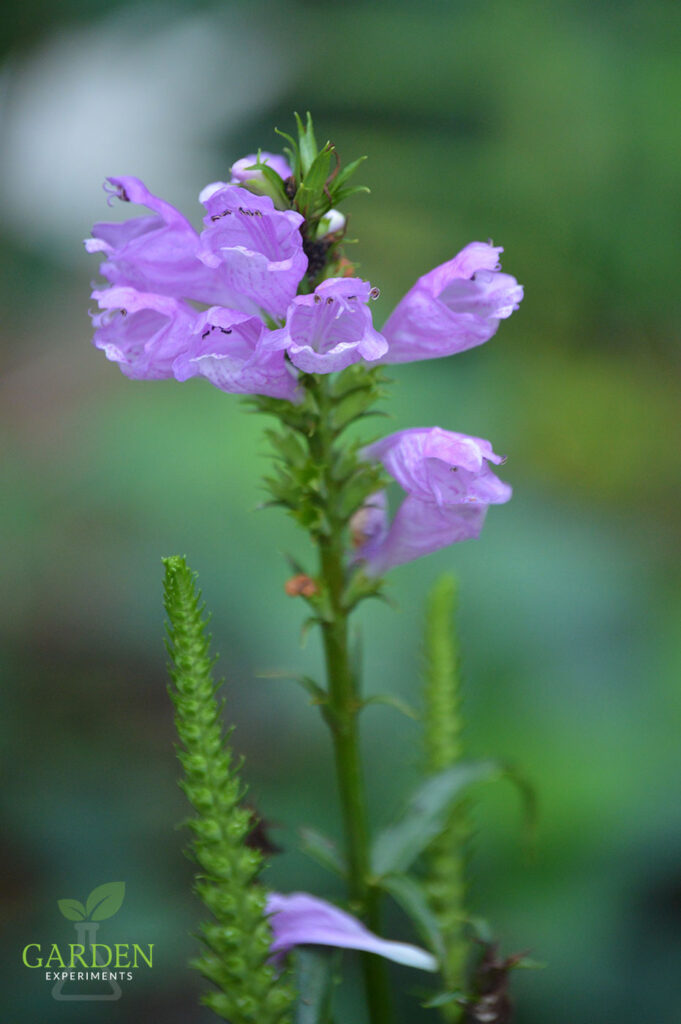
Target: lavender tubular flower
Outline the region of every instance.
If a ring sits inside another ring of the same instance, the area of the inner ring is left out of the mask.
[[[509,317],[523,298],[523,289],[513,276],[500,272],[499,254],[504,250],[488,243],[472,242],[453,258],[421,277],[398,304],[382,330],[391,347],[383,362],[392,363],[405,362],[450,355],[483,343],[494,335],[501,319]]]
[[[254,312],[261,309],[274,318],[283,317],[307,268],[307,258],[304,253],[300,228],[304,217],[292,210],[278,211],[269,196],[257,196],[236,185],[216,182],[203,189],[199,197],[208,212],[204,220],[199,257],[206,266],[220,272],[220,278],[232,294],[243,298],[236,303],[221,302]]]
[[[109,201],[114,198],[144,206],[154,211],[152,215],[133,218],[121,223],[104,222],[93,225],[92,238],[85,241],[86,250],[91,253],[103,253],[106,258],[99,268],[111,284],[136,287],[141,291],[210,303],[228,304],[231,296],[216,270],[205,265],[198,257],[200,242],[198,233],[181,213],[170,204],[152,194],[140,180],[133,176],[107,178],[111,186]]]
[[[334,278],[323,281],[312,295],[297,296],[289,306],[285,328],[272,332],[271,341],[273,346],[286,350],[293,364],[306,373],[329,373],[339,371],[360,360],[375,361],[385,355],[388,350],[388,342],[373,326],[368,302],[378,294],[369,283],[358,278]]]
[[[265,342],[268,332],[259,318],[221,307],[214,307],[197,317],[189,345],[175,360],[172,369],[177,380],[183,381],[195,376],[204,376],[216,387],[227,392],[246,394],[259,394],[296,401],[299,396],[297,382],[291,370],[287,365],[282,351],[272,350]]]
[[[489,469],[488,462],[499,464],[505,460],[494,453],[489,441],[435,428],[410,429],[395,433],[364,449],[364,457],[380,461],[407,494],[390,525],[384,496],[374,495],[353,519],[353,526],[357,547],[356,558],[365,560],[368,575],[380,575],[388,569],[462,540],[479,536],[489,504],[508,502],[513,491]]]
[[[92,291],[92,297],[97,300],[102,312],[91,315],[95,329],[93,344],[104,352],[107,358],[118,363],[122,372],[130,378],[150,380],[172,378],[174,360],[187,347],[197,316],[196,312],[185,303],[167,296],[140,292],[130,287],[112,287],[108,289]]]
[[[303,892],[287,894],[270,893],[267,897],[266,909],[273,934],[272,953],[281,957],[298,945],[324,945],[374,953],[397,963],[433,972],[439,968],[436,958],[421,948],[410,944],[382,939],[371,932],[356,918],[324,900]]]

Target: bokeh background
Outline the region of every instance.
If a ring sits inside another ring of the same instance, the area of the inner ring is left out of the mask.
[[[1,645],[4,824],[1,866],[4,1022],[204,1024],[212,1018],[195,1005],[198,984],[185,966],[198,916],[176,821],[183,819],[162,648],[161,555],[184,552],[200,574],[228,687],[228,713],[255,802],[274,823],[283,853],[268,871],[271,886],[335,895],[335,882],[296,851],[296,824],[307,823],[338,833],[327,737],[304,696],[287,683],[256,678],[269,670],[319,671],[317,639],[298,646],[304,608],[283,594],[286,551],[305,555],[304,541],[278,511],[256,511],[266,461],[261,422],[205,382],[130,383],[90,345],[87,291],[98,270],[80,245],[94,220],[109,217],[100,186],[106,174],[135,174],[199,222],[198,190],[255,147],[276,148],[273,125],[290,128],[292,110],[313,110],[319,135],[333,139],[345,161],[367,153],[364,180],[373,191],[348,203],[361,272],[381,289],[378,323],[416,277],[475,238],[505,245],[504,266],[527,287],[522,308],[486,346],[448,360],[395,367],[391,429],[428,423],[487,437],[510,456],[502,475],[516,487],[512,504],[491,511],[482,539],[393,571],[390,591],[398,608],[367,607],[361,616],[369,691],[391,689],[418,703],[423,598],[443,569],[457,573],[469,751],[515,760],[535,783],[542,808],[534,858],[528,858],[517,801],[510,792],[489,790],[477,805],[471,906],[493,923],[506,953],[527,948],[548,967],[515,977],[518,1024],[678,1024],[681,917],[679,458],[679,135],[681,8],[673,2],[435,2],[232,4],[6,0],[0,72],[0,156],[2,523]],[[55,903],[115,878],[127,881],[127,902],[106,928],[109,941],[155,942],[157,959],[114,1004],[56,1003],[40,973],[19,965],[25,943],[74,940]],[[377,706],[365,715],[364,737],[374,821],[385,824],[418,774],[419,726]],[[339,1022],[364,1024],[350,988],[342,995]],[[401,1024],[431,1020],[413,996],[401,1008]],[[385,931],[408,937],[406,922],[394,912]]]

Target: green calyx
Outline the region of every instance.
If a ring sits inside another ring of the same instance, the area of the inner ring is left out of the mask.
[[[361,457],[362,441],[342,437],[347,429],[370,416],[383,415],[373,407],[382,396],[385,380],[380,367],[370,367],[357,363],[336,375],[302,375],[301,382],[305,390],[305,400],[297,406],[279,400],[256,396],[251,402],[258,410],[278,418],[278,427],[266,433],[275,456],[273,470],[264,480],[270,497],[268,505],[283,507],[315,541],[333,538],[347,553],[362,539],[353,534],[353,518],[371,497],[386,485],[382,467]],[[354,609],[362,599],[381,595],[381,582],[364,576],[361,564],[353,565],[348,556],[342,606],[346,613]],[[329,616],[324,581],[320,579],[316,592],[305,598],[322,621]]]
[[[264,856],[245,842],[254,825],[252,813],[243,804],[244,790],[221,721],[222,704],[216,696],[221,684],[215,684],[203,603],[195,583],[196,576],[180,556],[163,559],[165,569],[164,592],[172,684],[168,689],[175,708],[175,723],[181,745],[177,753],[185,774],[180,784],[196,814],[186,822],[193,834],[188,853],[197,865],[195,891],[213,917],[201,926],[199,935],[206,949],[191,964],[218,988],[203,995],[203,1001],[220,1017],[234,1024],[288,1024],[294,996],[284,975],[278,977],[269,962],[271,934],[265,914],[265,892],[258,880]]]

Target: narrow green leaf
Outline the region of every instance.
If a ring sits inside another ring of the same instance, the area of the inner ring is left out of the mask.
[[[269,188],[265,190],[261,188],[257,190],[270,195],[278,209],[286,209],[290,207],[290,203],[284,188],[284,183],[282,179],[269,165],[260,162],[255,165],[261,172]]]
[[[301,176],[301,161],[300,152],[298,144],[291,135],[275,127],[274,132],[289,143],[290,148],[286,147],[284,150],[285,155],[287,156],[295,178],[299,180]]]
[[[427,779],[415,792],[410,799],[405,812],[397,822],[385,829],[378,835],[373,847],[372,860],[373,870],[376,875],[405,872],[430,843],[445,827],[449,810],[466,792],[475,783],[503,777],[503,771],[498,764],[492,761],[470,761],[460,763]]]
[[[431,910],[428,904],[427,895],[422,885],[413,877],[405,875],[390,875],[382,877],[378,883],[381,889],[389,893],[412,922],[419,933],[422,939],[441,962],[445,955],[445,948],[436,917]]]
[[[313,828],[304,826],[299,829],[299,833],[301,841],[301,850],[322,866],[339,876],[344,878],[347,874],[347,866],[335,843],[325,835]]]
[[[310,677],[303,675],[298,675],[287,673],[272,672],[272,673],[267,672],[258,674],[257,678],[265,680],[288,680],[296,682],[299,685],[312,697],[312,702],[318,704],[324,704],[328,701],[328,696],[325,690]]]
[[[89,895],[86,902],[86,916],[93,921],[100,921],[111,917],[118,912],[123,902],[125,894],[125,882],[110,882],[97,887]]]
[[[86,909],[78,900],[72,899],[60,899],[58,902],[58,907],[62,915],[67,919],[73,921],[81,921],[86,919]]]
[[[454,991],[440,993],[427,1001],[421,1004],[425,1008],[440,1008],[449,1005],[455,1001],[463,1005],[469,1000],[464,991]]]
[[[308,172],[305,176],[303,184],[308,191],[314,193],[322,190],[329,174],[331,155],[331,150],[326,147],[317,155],[310,167]]]
[[[363,703],[364,707],[371,704],[385,705],[393,708],[405,716],[415,721],[419,720],[420,716],[407,702],[397,696],[390,694],[379,694],[368,697]]]
[[[308,110],[306,118],[306,123],[304,126],[298,113],[294,113],[298,131],[298,147],[300,152],[301,168],[303,178],[307,174],[315,159],[318,153],[317,144],[315,138],[312,119],[310,112]]]
[[[338,174],[333,183],[334,189],[334,193],[344,185],[355,172],[363,162],[368,158],[364,155],[346,165]]]
[[[334,192],[333,198],[334,204],[337,205],[346,199],[355,194],[361,193],[370,194],[371,190],[365,186],[359,186],[351,187],[353,186],[338,190],[335,194]]]
[[[299,946],[295,953],[295,985],[298,993],[294,1009],[294,1024],[331,1024],[331,1010],[332,996],[339,959],[338,951],[318,946]]]

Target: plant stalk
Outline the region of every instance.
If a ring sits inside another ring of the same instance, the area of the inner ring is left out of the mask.
[[[328,531],[317,534],[314,539],[319,551],[319,569],[328,600],[327,614],[321,624],[328,690],[329,712],[328,721],[333,739],[336,770],[345,836],[349,895],[355,909],[373,931],[380,932],[379,892],[370,882],[369,826],[360,748],[359,725],[361,697],[350,655],[348,637],[348,613],[342,604],[346,580],[344,538],[345,524],[337,511],[340,489],[333,476],[334,445],[335,437],[330,424],[331,403],[326,379],[317,377],[312,385],[319,412],[316,431],[308,438],[311,455],[322,469]],[[364,953],[361,958],[371,1024],[391,1024],[392,1016],[387,971],[384,963],[375,955]]]

